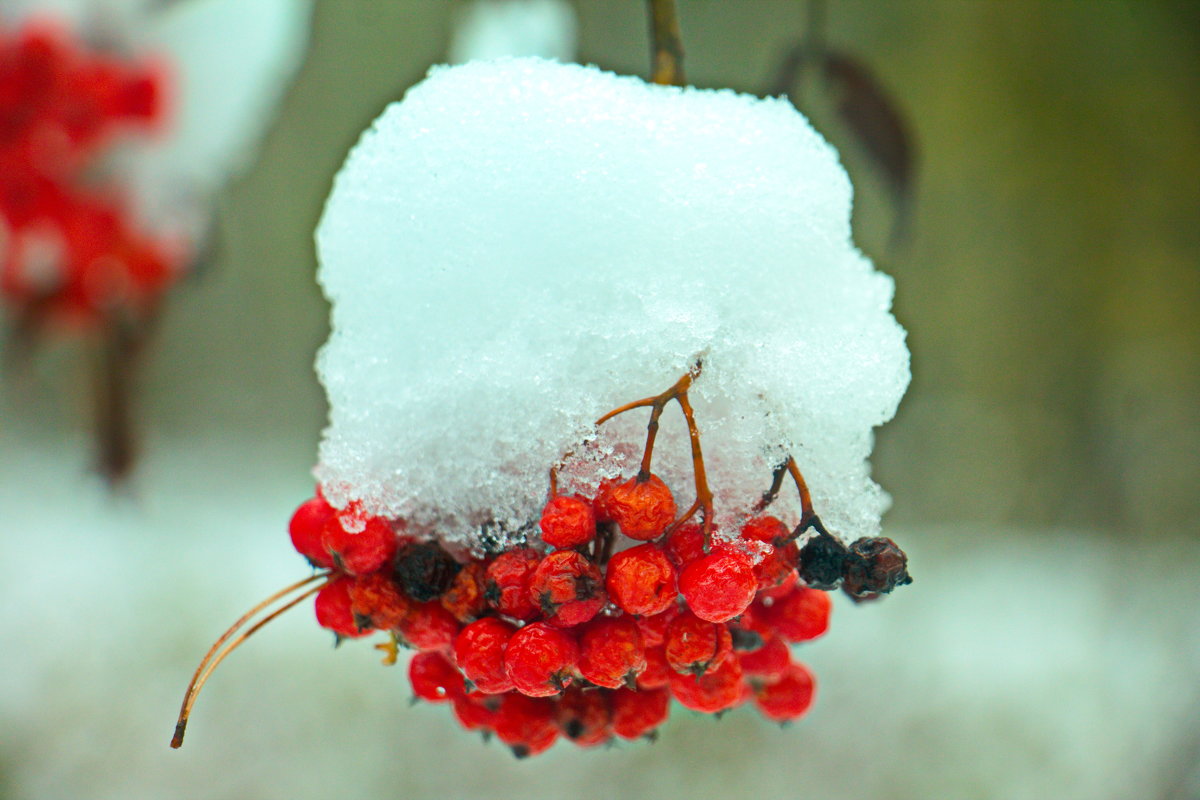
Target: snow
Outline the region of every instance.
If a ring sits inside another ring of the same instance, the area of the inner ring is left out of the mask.
[[[506,56],[540,56],[565,62],[574,60],[577,40],[577,22],[574,10],[566,0],[475,0],[459,8],[449,51],[449,61],[456,64]]]
[[[786,101],[715,91],[654,86],[590,68],[526,58],[436,68],[367,130],[337,177],[317,233],[321,283],[332,304],[332,333],[317,362],[331,407],[316,474],[335,505],[361,499],[366,507],[452,541],[466,541],[488,519],[514,529],[533,518],[545,500],[548,469],[569,453],[566,488],[588,490],[602,476],[634,470],[645,434],[646,412],[630,413],[596,431],[594,421],[608,409],[667,389],[697,361],[704,363],[692,393],[721,523],[745,515],[787,453],[796,456],[825,523],[849,538],[877,534],[888,497],[868,475],[873,428],[891,418],[910,378],[904,333],[889,312],[894,286],[851,243],[851,187],[836,153]],[[685,506],[694,498],[686,430],[676,407],[664,413],[654,465]]]

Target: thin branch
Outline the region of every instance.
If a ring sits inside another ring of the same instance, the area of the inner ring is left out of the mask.
[[[651,34],[652,81],[657,84],[683,86],[686,81],[683,68],[684,55],[675,0],[648,0]]]

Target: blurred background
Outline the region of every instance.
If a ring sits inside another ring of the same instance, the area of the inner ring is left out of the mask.
[[[305,611],[280,621],[221,668],[199,705],[185,749],[166,749],[179,699],[196,660],[228,620],[303,570],[283,538],[288,515],[312,491],[310,472],[326,408],[311,362],[327,333],[327,308],[314,281],[313,232],[333,176],[362,129],[446,54],[469,4],[444,0],[296,0],[305,33],[295,42],[297,67],[278,103],[263,101],[261,143],[211,200],[214,213],[204,265],[173,290],[136,382],[140,459],[129,484],[114,494],[89,470],[88,351],[67,337],[43,347],[20,378],[0,377],[0,636],[0,797],[322,797],[326,796],[493,797],[792,796],[906,798],[1200,798],[1200,394],[1200,16],[1194,3],[1123,0],[825,2],[822,40],[867,66],[905,121],[914,149],[906,219],[898,223],[893,187],[817,81],[800,79],[801,103],[841,152],[856,186],[856,242],[897,283],[895,314],[908,331],[915,377],[896,418],[878,432],[874,475],[895,499],[884,530],[908,550],[915,583],[877,605],[837,604],[831,634],[800,652],[821,681],[816,708],[784,731],[744,709],[717,721],[678,711],[655,744],[584,753],[564,744],[528,763],[460,732],[445,708],[409,707],[403,673],[379,667],[369,646],[333,649]],[[689,83],[762,94],[774,89],[785,54],[806,34],[812,8],[799,0],[678,0]],[[645,77],[650,63],[645,6],[635,0],[576,0],[577,61]]]

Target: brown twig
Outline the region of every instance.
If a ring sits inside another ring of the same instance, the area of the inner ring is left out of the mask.
[[[675,0],[648,0],[651,34],[652,81],[657,84],[683,86],[686,81],[683,69],[683,60],[684,56],[677,10]]]
[[[785,475],[791,475],[797,488],[801,503],[801,518],[800,523],[796,530],[797,534],[802,533],[810,527],[822,534],[828,533],[814,510],[808,486],[794,459],[790,455],[786,461],[777,466],[773,472],[771,486],[763,495],[755,509],[756,513],[762,512],[777,498]]]

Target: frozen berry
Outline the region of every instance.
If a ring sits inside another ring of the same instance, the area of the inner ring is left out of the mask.
[[[504,667],[504,653],[508,643],[516,629],[513,625],[496,618],[484,618],[468,625],[459,632],[453,645],[455,661],[465,677],[478,691],[489,694],[497,694],[509,691],[514,687]]]
[[[680,575],[679,582],[680,591],[692,612],[702,619],[712,622],[724,622],[742,613],[753,600],[759,586],[749,559],[739,550],[729,547],[723,547],[689,564]]]
[[[394,577],[406,593],[415,600],[424,602],[437,598],[449,588],[461,566],[435,542],[416,542],[410,541],[399,546],[394,559]]]
[[[493,726],[497,737],[509,747],[518,759],[540,754],[554,744],[559,734],[556,703],[551,700],[512,693],[504,695],[493,721]]]
[[[732,654],[732,641],[730,632],[724,624],[714,623],[703,620],[690,613],[685,612],[671,622],[667,629],[664,645],[666,658],[674,671],[682,673],[701,674],[714,670]]]
[[[578,647],[574,638],[564,631],[542,622],[536,622],[519,629],[510,639],[504,654],[505,669],[515,688],[523,694],[535,697],[545,697],[558,694],[572,682],[578,657]]]
[[[370,625],[361,626],[357,624],[351,606],[350,589],[355,580],[344,576],[330,581],[315,596],[315,609],[317,620],[319,625],[334,632],[339,638],[353,638],[366,635],[373,631]]]
[[[484,614],[487,608],[487,602],[485,596],[486,574],[486,564],[481,561],[470,561],[456,574],[453,581],[439,600],[443,607],[464,624],[472,622]]]
[[[632,539],[647,541],[657,538],[675,520],[676,506],[670,490],[662,480],[653,474],[647,480],[639,480],[636,476],[624,482],[603,487],[597,499],[598,508],[602,510],[603,517],[617,523],[622,533]]]
[[[324,527],[334,514],[334,510],[322,497],[313,497],[299,506],[291,518],[289,524],[289,534],[293,547],[316,568],[329,568],[333,566],[333,560],[322,544],[322,534]]]
[[[814,699],[815,681],[812,675],[804,665],[795,662],[781,676],[765,683],[754,691],[754,701],[763,715],[772,720],[779,722],[793,721],[803,715],[810,707]]]
[[[556,625],[567,627],[577,625],[592,619],[607,601],[602,573],[590,559],[576,551],[566,550],[552,553],[540,561],[529,580],[530,599],[536,603],[546,620]]]
[[[637,691],[621,688],[611,694],[612,731],[622,738],[631,740],[649,735],[668,718],[670,694],[667,689],[641,689]]]
[[[677,596],[675,571],[663,550],[652,544],[644,544],[616,553],[610,560],[607,567],[606,586],[609,596],[616,605],[629,614],[642,615],[656,615],[666,610],[674,604]]]
[[[691,673],[686,674],[672,673],[670,680],[670,689],[675,698],[687,708],[706,713],[716,713],[732,707],[740,703],[743,698],[742,670],[737,658],[727,658],[711,672],[698,675]]]
[[[577,667],[580,677],[597,686],[613,689],[623,686],[634,686],[637,677],[647,666],[638,626],[632,619],[623,615],[619,617],[601,617],[588,624],[581,633],[579,641],[579,658]]]
[[[777,599],[765,609],[766,621],[788,642],[800,642],[817,638],[827,631],[832,605],[829,593],[820,590],[797,586],[788,595]]]
[[[538,553],[530,548],[519,548],[499,555],[488,567],[485,593],[488,603],[500,613],[515,619],[526,620],[536,619],[540,613],[538,607],[530,598],[529,581],[540,560]]]
[[[910,584],[912,580],[907,571],[907,555],[889,538],[877,537],[860,539],[851,544],[845,566],[844,588],[851,596],[860,597],[872,594],[888,594],[898,586]]]
[[[540,521],[543,541],[549,546],[559,549],[578,547],[592,540],[596,534],[596,522],[591,503],[579,497],[559,495],[549,501],[543,511]]]
[[[389,523],[381,517],[366,514],[356,507],[349,507],[334,515],[326,524],[322,533],[322,544],[331,557],[335,566],[351,575],[364,575],[377,571],[390,562],[396,551],[397,543],[396,536]]]
[[[463,675],[439,652],[420,652],[413,656],[409,665],[409,679],[416,697],[431,702],[446,702],[464,693]]]

